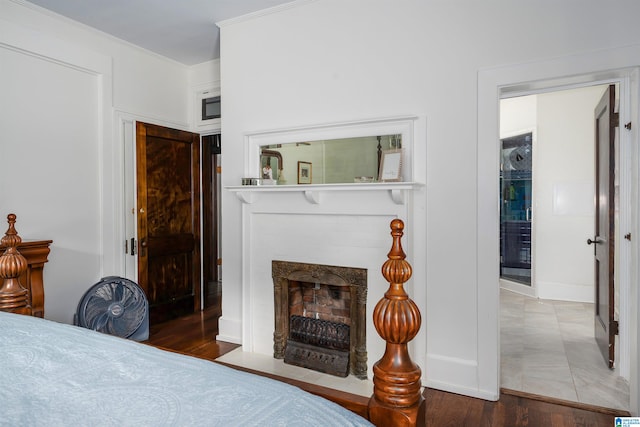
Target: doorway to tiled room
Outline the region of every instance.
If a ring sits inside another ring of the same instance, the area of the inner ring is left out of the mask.
[[[522,218],[514,219],[519,223],[528,222],[529,239],[511,240],[509,244],[521,242],[522,248],[510,248],[518,257],[519,267],[527,267],[519,261],[528,260],[530,281],[514,280],[506,274],[500,277],[500,384],[503,392],[521,393],[600,407],[629,410],[629,383],[622,377],[618,363],[611,371],[598,348],[594,336],[594,271],[593,248],[586,243],[594,234],[594,157],[593,118],[595,106],[608,84],[600,84],[532,94],[500,100],[501,139],[531,132],[533,148],[525,173],[520,167],[506,164],[513,147],[501,159],[501,179],[506,167],[516,171],[515,178],[525,175],[531,180],[529,190],[517,194],[517,182],[511,195],[509,186],[501,188],[501,208],[522,202]],[[503,230],[500,241],[503,250],[506,237]],[[501,249],[501,261],[507,261]],[[525,207],[527,196],[532,198]]]

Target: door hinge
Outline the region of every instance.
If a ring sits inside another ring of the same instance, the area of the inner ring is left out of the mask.
[[[632,126],[632,124],[633,123],[630,122],[626,123],[624,127],[626,128],[624,129],[631,130]]]
[[[615,320],[611,322],[609,326],[610,330],[610,334],[611,336],[615,335],[619,335],[619,325],[618,321],[615,321]]]
[[[222,265],[222,258],[218,258],[217,261],[217,265]]]
[[[631,233],[628,233],[624,235],[624,238],[629,241],[631,241]]]

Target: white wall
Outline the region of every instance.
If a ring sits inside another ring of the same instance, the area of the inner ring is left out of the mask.
[[[496,204],[480,212],[482,198],[495,199],[494,176],[478,177],[479,73],[483,68],[563,57],[571,64],[575,53],[640,43],[640,31],[635,23],[640,4],[628,0],[618,9],[596,1],[581,2],[578,16],[573,2],[497,2],[493,3],[409,1],[398,3],[379,0],[316,0],[274,14],[234,21],[222,27],[222,52],[221,65],[225,143],[223,185],[238,185],[243,172],[244,152],[243,135],[247,132],[406,114],[426,114],[426,136],[415,143],[426,150],[426,158],[415,163],[417,175],[423,172],[427,186],[427,212],[413,212],[414,220],[426,225],[427,239],[419,243],[427,256],[416,262],[426,267],[426,282],[417,284],[426,287],[426,308],[423,327],[427,334],[426,385],[490,399],[498,397],[497,317],[482,308],[497,300],[497,284],[482,285],[477,279],[498,268],[478,263],[480,238],[495,231],[477,229],[485,215],[495,215]],[[236,285],[241,281],[242,261],[240,203],[231,193],[223,193],[223,251],[225,280],[224,287],[223,318],[239,319],[241,311],[241,296]],[[477,188],[491,187],[491,193],[479,194]],[[545,31],[538,31],[538,22],[545,22]],[[490,292],[485,296],[478,290],[488,288]]]
[[[3,95],[1,100],[0,127],[3,132],[1,149],[3,162],[0,177],[3,187],[1,196],[2,233],[6,230],[6,215],[11,212],[17,215],[16,228],[23,239],[54,239],[49,262],[45,269],[45,313],[48,318],[69,320],[73,307],[69,306],[79,301],[79,288],[93,284],[101,265],[100,188],[101,177],[99,171],[100,146],[97,127],[99,119],[98,106],[99,89],[95,75],[11,50],[0,48],[0,91]]]
[[[0,140],[0,151],[3,165],[0,169],[0,215],[4,218],[11,212],[18,214],[17,230],[26,239],[52,239],[51,254],[44,270],[46,318],[69,323],[83,293],[103,276],[124,274],[123,247],[123,156],[121,123],[115,116],[190,128],[191,99],[188,88],[188,68],[24,2],[0,0],[0,127],[4,135]]]
[[[536,163],[536,194],[535,221],[536,225],[535,260],[536,283],[539,298],[593,302],[594,271],[593,248],[585,243],[594,232],[594,110],[605,89],[602,85],[592,87],[538,95],[538,143],[535,155]]]
[[[537,95],[531,95],[502,99],[500,102],[500,139],[526,132],[536,128],[537,120]]]

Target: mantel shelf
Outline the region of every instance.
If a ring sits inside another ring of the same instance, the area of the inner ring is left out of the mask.
[[[255,195],[263,193],[290,192],[301,192],[310,204],[321,204],[322,193],[341,191],[387,191],[394,203],[401,205],[405,204],[405,192],[420,189],[425,184],[413,182],[384,182],[382,183],[364,183],[342,184],[321,184],[299,185],[267,185],[253,186],[249,185],[241,186],[227,186],[225,189],[234,193],[244,203],[248,204],[253,203]]]

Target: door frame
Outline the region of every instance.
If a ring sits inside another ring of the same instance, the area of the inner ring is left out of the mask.
[[[499,218],[497,189],[499,180],[499,98],[571,87],[590,86],[594,84],[615,83],[620,84],[620,102],[619,107],[621,123],[634,122],[632,130],[620,132],[620,218],[618,234],[629,232],[636,237],[620,247],[620,316],[621,322],[620,339],[621,349],[620,374],[630,379],[630,411],[637,414],[640,408],[638,385],[640,375],[637,367],[639,358],[638,344],[640,340],[637,314],[628,310],[631,305],[639,306],[640,300],[637,290],[631,289],[630,284],[636,282],[639,276],[638,263],[631,262],[640,252],[637,222],[637,212],[639,207],[637,178],[640,164],[638,150],[633,148],[637,140],[639,64],[634,60],[640,56],[640,46],[630,46],[521,64],[479,70],[478,89],[477,221],[478,333],[478,386],[485,394],[492,392],[497,401],[500,389],[499,294],[498,230]]]

